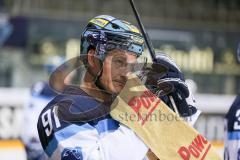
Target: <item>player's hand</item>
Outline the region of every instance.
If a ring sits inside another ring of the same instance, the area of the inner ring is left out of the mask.
[[[186,100],[189,96],[189,90],[187,85],[186,85],[184,76],[180,69],[177,66],[173,60],[167,56],[163,54],[158,54],[156,58],[158,62],[156,62],[151,65],[144,68],[143,71],[145,79],[145,84],[147,88],[155,94],[168,105],[171,109],[175,110],[173,105],[170,99],[170,97],[172,97],[176,104],[177,109],[180,115],[184,117],[189,116],[196,113],[196,109],[195,107],[188,104]]]
[[[140,79],[142,79],[147,88],[151,90],[153,93],[157,93],[159,97],[160,96],[163,96],[168,95],[174,92],[178,92],[182,94],[185,99],[189,96],[189,91],[187,86],[184,81],[185,81],[184,76],[173,60],[164,54],[158,54],[156,58],[157,62],[153,62],[155,63],[149,65],[149,64],[145,67],[143,69],[141,73]]]

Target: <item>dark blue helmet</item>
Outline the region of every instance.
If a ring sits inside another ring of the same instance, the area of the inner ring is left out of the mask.
[[[106,53],[114,49],[121,49],[135,53],[137,57],[141,55],[143,51],[144,47],[144,41],[142,35],[138,29],[133,25],[128,22],[117,19],[111,16],[105,15],[101,15],[92,19],[85,28],[81,36],[81,56],[83,55],[87,55],[88,50],[92,47],[92,48],[96,49],[96,55],[100,60],[104,60]]]

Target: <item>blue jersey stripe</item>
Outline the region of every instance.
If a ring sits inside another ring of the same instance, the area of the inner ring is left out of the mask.
[[[232,131],[234,132],[229,132],[228,135],[228,139],[231,140],[240,140],[240,131]]]
[[[106,118],[108,119],[104,119],[100,120],[94,125],[93,126],[88,123],[84,123],[86,124],[80,126],[75,124],[71,124],[71,125],[56,132],[55,133],[53,138],[49,143],[45,150],[45,151],[49,157],[51,157],[54,151],[57,149],[58,145],[59,142],[69,138],[70,137],[82,131],[89,130],[97,130],[98,134],[101,134],[105,132],[118,129],[119,125],[119,122],[114,120],[111,118]]]
[[[59,142],[68,138],[82,131],[90,129],[93,129],[93,127],[86,123],[86,124],[79,126],[75,124],[73,124],[67,127],[60,130],[55,133],[53,138],[49,143],[45,150],[45,151],[49,157],[51,157],[53,153],[57,148]]]
[[[118,129],[119,125],[119,122],[110,118],[111,119],[105,119],[101,120],[95,125],[94,126],[97,130],[99,134],[112,130],[114,130]]]
[[[56,138],[55,139],[55,135],[53,138],[49,143],[45,150],[45,153],[49,156],[47,157],[51,157],[53,153],[56,149],[58,145],[58,142]]]

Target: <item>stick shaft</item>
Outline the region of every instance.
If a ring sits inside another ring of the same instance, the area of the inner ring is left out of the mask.
[[[174,112],[178,115],[180,115],[175,102],[172,96],[169,96],[169,97],[174,109]]]
[[[140,17],[136,8],[134,4],[134,1],[133,0],[129,0],[130,3],[132,8],[137,21],[139,26],[144,38],[146,44],[148,48],[153,62],[156,62],[155,53],[154,48],[152,42],[151,42],[149,37],[141,21]]]

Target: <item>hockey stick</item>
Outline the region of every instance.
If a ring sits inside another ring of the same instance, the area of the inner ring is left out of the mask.
[[[138,12],[135,6],[134,1],[135,0],[129,0],[130,3],[134,13],[136,19],[138,23],[138,27],[139,26],[143,36],[146,44],[150,53],[151,57],[153,62],[157,62],[156,57],[155,51],[152,43],[150,40],[150,39],[142,23]],[[170,95],[169,97],[173,106],[174,111],[178,114],[179,114],[179,112],[174,101],[173,97]]]

